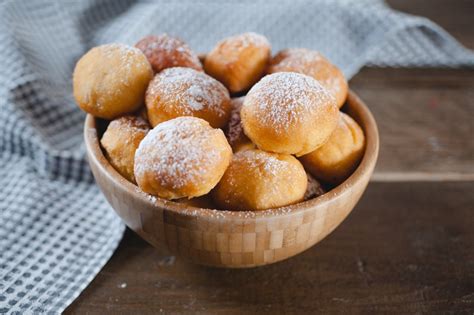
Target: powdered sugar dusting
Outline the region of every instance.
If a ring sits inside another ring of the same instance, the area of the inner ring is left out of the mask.
[[[179,189],[184,187],[190,183],[199,183],[202,178],[212,167],[215,162],[220,160],[224,149],[217,146],[211,149],[205,144],[209,143],[217,130],[213,130],[209,131],[207,123],[200,119],[192,117],[181,117],[161,123],[147,134],[140,144],[135,155],[135,175],[137,179],[144,176],[153,176],[154,180],[157,180],[161,186],[175,189]]]
[[[228,37],[218,42],[211,54],[216,52],[224,56],[227,62],[233,62],[238,61],[241,57],[241,53],[248,48],[257,48],[266,51],[270,54],[271,47],[269,41],[262,35],[253,32],[249,32],[229,37]]]
[[[193,52],[187,44],[180,39],[172,37],[167,34],[161,34],[156,36],[152,35],[146,37],[139,41],[136,45],[147,57],[156,72],[158,72],[166,68],[179,66],[190,67],[198,70],[202,70],[202,66],[197,55]]]
[[[146,39],[149,44],[145,46],[144,53],[149,54],[154,52],[158,49],[163,51],[170,52],[178,51],[184,53],[186,53],[188,46],[182,41],[176,38],[172,37],[165,33],[155,36],[151,35],[146,37],[137,44],[138,47],[140,42],[145,42]]]
[[[215,209],[204,209],[191,206],[184,208],[180,207],[180,214],[196,217],[204,217],[208,219],[214,219],[219,220],[231,218],[234,220],[237,219],[256,219],[260,217],[265,217],[270,215],[275,216],[285,216],[295,211],[294,206],[288,206],[256,211],[252,210],[244,211],[225,210]],[[166,205],[170,205],[181,206],[177,202],[164,199],[145,193],[138,187],[136,187],[136,192],[142,195],[152,203],[155,204],[159,202],[163,203]]]
[[[226,46],[227,49],[231,49],[240,50],[251,46],[254,47],[270,47],[270,44],[268,40],[265,36],[252,32],[245,33],[229,37],[222,40],[217,43],[217,46]]]
[[[251,210],[270,208],[274,206],[290,204],[298,201],[302,198],[306,188],[306,175],[302,166],[294,157],[287,155],[267,152],[256,149],[251,150],[238,151],[233,157],[232,161],[224,177],[216,190],[217,200],[220,205],[224,207],[234,207],[241,210],[246,210],[242,207],[251,207]]]
[[[254,112],[255,119],[268,126],[272,126],[276,132],[286,132],[290,126],[299,126],[304,120],[317,114],[320,106],[324,106],[335,103],[334,97],[319,83],[314,79],[308,76],[291,72],[279,72],[267,76],[254,85],[245,98],[243,106],[248,107],[250,111]]]
[[[227,114],[225,109],[221,104],[229,99],[229,94],[226,88],[219,82],[206,74],[190,68],[178,67],[165,69],[155,76],[148,89],[147,94],[147,99],[153,100],[159,97],[161,103],[172,102],[179,106],[179,112],[183,115],[192,115],[196,112],[204,110],[213,112],[219,117],[223,117]]]
[[[305,69],[309,65],[316,65],[320,62],[326,60],[319,52],[303,48],[293,48],[291,49],[287,49],[282,51],[275,56],[272,61],[272,66],[280,67],[284,69]]]
[[[345,79],[341,71],[317,51],[315,51],[303,48],[293,48],[280,51],[272,60],[269,72],[271,73],[283,71],[292,71],[304,74],[312,77],[316,79],[335,96],[341,93],[342,87],[346,85]]]
[[[114,129],[117,129],[126,132],[133,129],[148,131],[150,127],[147,121],[141,117],[140,116],[126,115],[113,120],[110,122],[109,126],[113,126]],[[124,140],[128,140],[130,139],[126,139]]]
[[[329,77],[325,80],[320,83],[327,88],[334,96],[337,96],[340,92],[341,94],[342,87],[345,83],[342,81],[344,80],[342,77],[338,76],[333,76]]]
[[[126,68],[128,73],[130,73],[133,64],[137,62],[137,56],[142,55],[142,52],[137,48],[127,45],[119,43],[114,43],[101,46],[102,50],[102,54],[107,58],[113,58],[118,55],[120,62],[120,66]]]
[[[258,170],[260,174],[264,177],[269,178],[268,176],[273,177],[277,177],[281,174],[281,170],[289,167],[288,161],[284,160],[278,158],[278,154],[272,153],[268,153],[263,151],[257,150],[248,150],[246,151],[242,151],[235,155],[235,159],[243,160],[250,165],[252,169]]]
[[[94,106],[101,111],[104,107],[104,100],[102,96],[106,95],[109,99],[126,93],[130,87],[138,85],[135,81],[137,76],[144,75],[148,70],[151,78],[152,71],[151,68],[142,52],[138,49],[121,43],[111,43],[102,45],[91,49],[94,57],[89,63],[91,75],[96,78],[96,81],[92,80],[83,83],[83,85],[90,86],[89,91],[85,96],[85,100],[87,103],[91,102],[91,98],[95,95],[93,99]],[[97,95],[90,91],[95,90]],[[97,80],[102,83],[98,85]]]
[[[186,90],[184,98],[185,96],[188,100],[188,102],[189,108],[193,111],[198,111],[203,109],[204,107],[204,100],[207,98],[212,98],[202,86],[196,85],[192,85]],[[208,100],[207,104],[213,101],[217,101],[215,100]]]
[[[119,50],[121,54],[124,58],[128,58],[129,56],[138,54],[142,54],[142,53],[138,48],[121,43],[110,43],[102,46],[107,48],[105,51],[106,54],[111,52],[115,50]]]

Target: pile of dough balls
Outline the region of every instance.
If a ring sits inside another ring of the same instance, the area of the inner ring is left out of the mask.
[[[74,96],[79,107],[89,114],[107,121],[108,125],[100,140],[104,154],[114,168],[125,178],[149,194],[192,206],[232,210],[261,210],[285,206],[319,196],[348,178],[359,164],[365,150],[365,136],[360,126],[348,115],[340,111],[347,98],[348,84],[341,71],[319,52],[300,48],[282,50],[272,57],[270,43],[264,36],[254,33],[243,33],[222,40],[202,59],[182,40],[165,34],[148,36],[138,41],[134,47],[123,44],[107,44],[93,48],[77,62],[73,76]]]

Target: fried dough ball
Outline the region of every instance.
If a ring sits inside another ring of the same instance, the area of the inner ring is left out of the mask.
[[[241,122],[240,111],[243,103],[244,97],[240,97],[238,98],[233,98],[231,101],[232,109],[228,125],[225,133],[229,143],[231,146],[234,152],[236,152],[247,149],[254,149],[255,145],[251,141],[245,134]]]
[[[213,129],[205,120],[194,117],[179,117],[160,124],[150,131],[140,144],[135,154],[135,164],[134,168],[137,184],[145,192],[163,198],[169,199],[190,198],[205,195],[219,182],[230,162],[232,155],[232,151],[221,129]]]
[[[142,140],[148,132],[150,128],[148,123],[143,118],[135,116],[123,116],[110,122],[100,141],[105,153],[105,155],[110,163],[120,174],[131,182],[135,183],[134,168],[134,160],[135,152]]]
[[[199,208],[210,209],[214,209],[216,208],[209,194],[207,194],[202,196],[194,198],[188,199],[189,198],[184,198],[175,200],[175,203],[176,202],[190,206]]]
[[[224,39],[218,43],[214,49],[205,57],[204,68],[206,72],[223,83],[228,88],[231,93],[235,93],[244,91],[248,89],[261,78],[265,71],[271,55],[271,47],[268,41],[264,36],[254,33],[245,33]]]
[[[318,52],[301,48],[284,49],[273,57],[269,65],[268,73],[285,72],[296,72],[310,76],[319,81],[336,99],[336,104],[339,108],[343,106],[347,97],[348,91],[348,84],[341,70],[334,65],[327,59]]]
[[[361,128],[351,117],[344,113],[341,113],[338,125],[326,143],[315,151],[301,157],[300,159],[307,170],[315,177],[322,181],[332,184],[339,184],[349,177],[357,167],[364,153],[365,143],[365,137]]]
[[[155,72],[159,72],[166,68],[177,67],[187,67],[192,68],[198,71],[203,71],[202,65],[197,54],[193,52],[187,44],[181,40],[170,36],[166,34],[161,34],[156,36],[152,35],[146,36],[134,45],[143,52],[152,66]]]
[[[211,126],[217,128],[224,127],[227,123],[230,115],[231,107],[229,94],[226,88],[218,81],[204,73],[190,68],[177,67],[166,69],[157,74],[148,87],[145,100],[149,121],[153,127],[160,123],[181,116],[192,116],[201,118],[209,122]]]
[[[303,167],[297,159],[290,155],[265,152],[257,149],[253,149],[237,152],[233,157],[231,163],[221,180],[212,193],[214,201],[223,209],[236,210],[260,210],[289,205],[303,200],[307,187],[307,176]]]
[[[337,124],[339,112],[333,96],[312,77],[292,72],[280,72],[266,76],[255,85],[251,89],[246,96],[241,111],[241,118],[245,134],[262,150],[279,153],[292,154],[300,156],[313,151],[323,144],[327,140]]]
[[[139,108],[143,103],[146,89],[153,76],[153,72],[151,67],[145,56],[139,49],[122,44],[108,44],[93,48],[79,59],[75,67],[73,75],[73,93],[76,101],[79,107],[86,112],[94,116],[106,119],[112,119],[125,114],[133,112]]]

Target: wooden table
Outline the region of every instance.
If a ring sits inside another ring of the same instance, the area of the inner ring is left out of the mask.
[[[378,166],[366,193],[351,215],[326,239],[309,250],[291,259],[269,266],[246,270],[220,270],[193,265],[155,250],[132,232],[127,231],[117,251],[92,283],[68,309],[66,313],[125,313],[129,314],[166,313],[328,313],[431,313],[474,314],[474,70],[432,69],[364,69],[350,82],[352,87],[370,106],[378,122],[381,135],[381,150]],[[431,1],[393,0],[392,6],[408,12],[427,16],[444,27],[468,47],[474,50],[474,1]]]

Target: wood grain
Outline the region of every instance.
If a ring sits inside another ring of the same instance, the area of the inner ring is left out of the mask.
[[[474,142],[472,138],[474,131],[474,70],[450,69],[371,69],[365,68],[350,82],[351,86],[369,106],[378,124],[381,142],[380,155],[374,177],[378,180],[403,180],[405,175],[409,180],[430,180],[430,177],[439,180],[474,179]]]
[[[372,183],[354,211],[340,227],[324,241],[292,259],[268,266],[246,270],[225,270],[202,267],[169,257],[153,248],[129,231],[116,253],[90,286],[68,310],[69,314],[101,314],[105,313],[138,314],[168,313],[235,314],[248,312],[273,314],[322,312],[359,314],[376,313],[442,313],[469,314],[474,310],[474,230],[472,226],[474,215],[472,211],[474,183]]]
[[[379,125],[381,136],[381,146],[380,159],[374,175],[375,180],[389,181],[416,180],[474,180],[474,141],[471,140],[474,133],[473,115],[474,111],[474,69],[365,69],[351,81],[351,87],[370,105]],[[411,14],[427,17],[444,28],[467,48],[474,49],[474,0],[433,0],[429,1],[419,0],[387,0],[388,4],[395,9]]]

